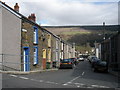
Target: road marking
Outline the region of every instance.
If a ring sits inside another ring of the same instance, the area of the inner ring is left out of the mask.
[[[10,76],[14,77],[18,77],[19,76],[13,75],[11,74]]]
[[[9,76],[14,77],[18,77],[18,78],[28,80],[30,78],[19,76],[21,77],[15,76],[17,75],[12,75],[12,74]],[[39,80],[31,79],[29,80],[40,82],[44,82],[45,84],[44,80]],[[46,83],[53,84],[57,84],[59,83],[48,81],[46,81]],[[66,85],[68,84],[63,84]]]
[[[47,83],[54,84],[59,84],[54,82],[49,81],[45,82]]]
[[[80,83],[74,83],[74,84],[78,85],[82,85],[81,86],[86,84]]]
[[[82,74],[83,77],[84,73],[84,71]]]
[[[82,76],[79,76],[75,78],[70,81],[71,82],[72,82],[79,78],[80,77]]]
[[[19,78],[27,80],[28,79],[30,78],[23,77],[19,77]]]
[[[59,83],[48,81],[45,82],[44,80],[39,80],[31,79],[29,80],[40,82],[52,84],[57,84]]]
[[[62,85],[64,85],[64,86],[69,84],[66,83]]]
[[[30,79],[30,80],[38,82],[40,82],[40,80]]]
[[[74,81],[80,77],[82,76],[77,76],[79,77],[74,78],[68,82],[62,85],[67,85],[72,83]]]
[[[38,81],[41,82],[43,82],[43,80]]]
[[[88,86],[87,88],[93,88],[89,86]]]
[[[99,87],[99,85],[90,85],[93,87]]]
[[[91,85],[87,87],[85,88],[109,88],[111,87],[97,85]],[[72,84],[72,82],[82,76],[79,76],[75,78],[64,84],[61,84],[65,86],[67,85],[72,86],[74,85],[70,85],[68,84]],[[86,84],[80,83],[75,83],[73,84],[78,85],[75,87],[79,87],[78,88],[85,85]],[[46,81],[46,83],[53,84],[59,84],[54,82],[49,81]],[[43,82],[45,81],[41,80],[29,79],[31,80],[39,82]],[[27,80],[28,79],[30,78],[24,77],[20,77],[19,78]],[[12,77],[19,77],[17,75],[11,75],[13,74],[9,75]],[[81,74],[84,75],[84,72]]]
[[[98,86],[101,88],[109,88],[111,87],[103,86]]]
[[[97,85],[90,85],[93,87],[104,88],[110,88],[110,87]]]

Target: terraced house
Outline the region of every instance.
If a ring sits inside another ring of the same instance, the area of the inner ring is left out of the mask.
[[[120,46],[119,48],[120,44],[120,31],[118,32],[107,39],[104,40],[99,44],[97,46],[98,51],[97,52],[99,57],[97,58],[101,58],[100,59],[107,62],[108,64],[108,66],[109,72],[116,73],[118,73],[120,70]]]
[[[43,28],[37,24],[36,23],[36,17],[34,13],[33,13],[27,17],[26,17],[19,13],[19,7],[17,2],[15,6],[14,5],[14,9],[13,9],[4,3],[0,1],[0,59],[2,63],[2,69],[9,70],[27,71],[38,70],[44,69],[55,68],[59,67],[60,61],[60,59],[65,59],[64,54],[68,53],[64,51],[66,47],[63,46],[65,46],[64,44],[65,42],[59,37],[55,35]],[[71,45],[66,44],[67,46],[67,48],[72,48],[68,50],[74,54],[74,55],[69,55],[69,57],[75,57],[75,52],[75,48]],[[66,59],[68,57],[67,55]],[[74,48],[74,52],[73,50]]]

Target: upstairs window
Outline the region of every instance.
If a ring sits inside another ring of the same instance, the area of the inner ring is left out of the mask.
[[[34,44],[38,44],[38,28],[34,26],[33,29],[34,27]]]
[[[34,48],[34,65],[38,64],[38,47],[36,45]]]
[[[64,50],[64,45],[62,41],[61,44],[61,50]]]
[[[48,34],[48,47],[51,47],[51,36],[52,35]]]
[[[56,41],[56,49],[59,49],[59,42],[57,38]]]

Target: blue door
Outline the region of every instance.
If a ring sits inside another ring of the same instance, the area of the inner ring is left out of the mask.
[[[24,71],[29,71],[30,67],[29,69],[29,47],[24,47],[24,56],[23,54],[24,60]]]

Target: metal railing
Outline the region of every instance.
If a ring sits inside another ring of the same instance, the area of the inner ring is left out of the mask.
[[[28,55],[22,56],[24,55],[19,55],[5,54],[0,54],[0,70],[3,71],[24,71],[24,65],[26,64],[30,66],[30,64],[34,64],[32,63],[30,63],[30,61],[26,63],[24,63],[24,57],[26,56],[27,57],[31,58],[30,57],[34,58],[34,56],[28,56]]]
[[[0,54],[0,71],[27,71],[25,70],[26,66],[29,66],[26,68],[29,68],[28,72],[29,71],[38,70],[42,70],[44,65],[43,65],[42,61],[38,60],[38,63],[36,64],[34,63],[34,59],[37,58],[33,55],[19,55],[5,54]],[[49,69],[54,68],[53,63],[53,62],[49,65],[50,67],[51,68],[47,68],[48,64],[47,62],[46,64],[46,69]],[[29,62],[24,62],[24,58],[29,58]],[[36,66],[37,64],[37,68]],[[55,68],[57,68],[56,66]]]

